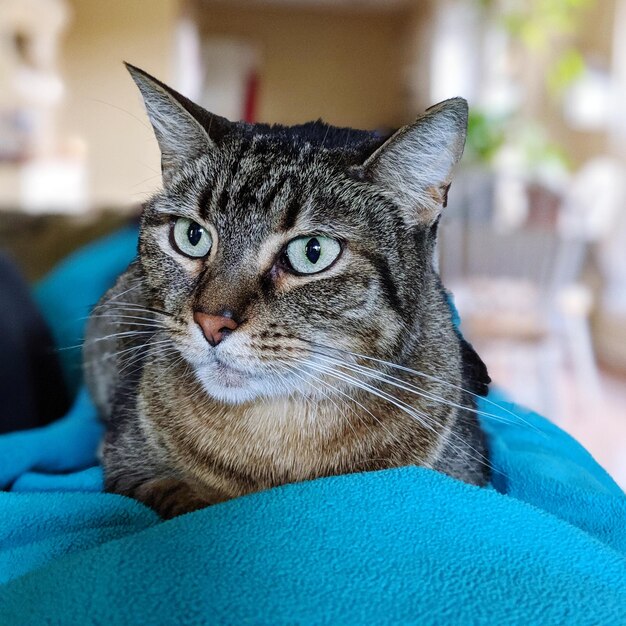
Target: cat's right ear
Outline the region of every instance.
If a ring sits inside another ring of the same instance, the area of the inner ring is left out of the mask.
[[[365,178],[377,184],[403,211],[406,221],[412,225],[420,224],[430,226],[437,220],[447,200],[447,193],[454,168],[462,155],[465,141],[468,115],[467,102],[462,98],[452,98],[432,107],[413,123],[400,129],[370,156],[361,168]]]
[[[137,67],[125,63],[127,69],[142,94],[146,109],[161,151],[161,160],[163,183],[167,184],[178,170],[187,162],[194,160],[200,156],[218,150],[213,137],[223,135],[230,124],[226,119],[212,115],[199,106]]]

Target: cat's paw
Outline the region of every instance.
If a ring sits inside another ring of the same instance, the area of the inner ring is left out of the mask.
[[[150,480],[138,487],[133,496],[137,499],[156,511],[162,518],[168,519],[209,506],[211,502],[203,498],[186,482],[170,478]]]

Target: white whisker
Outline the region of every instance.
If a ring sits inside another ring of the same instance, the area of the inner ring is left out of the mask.
[[[340,415],[342,415],[342,410],[327,393],[302,376],[293,371],[291,373],[301,380],[307,384],[311,386],[327,398],[336,408]],[[357,434],[349,419],[345,421],[350,427],[356,438]],[[306,375],[307,371],[294,365],[293,364],[293,368],[296,369]],[[318,381],[322,382],[320,379],[309,373],[311,378],[313,378]],[[344,402],[347,408],[353,412],[358,416],[352,408]],[[280,362],[285,363],[284,360]]]
[[[328,374],[329,375],[349,383],[385,400],[398,408],[406,414],[414,418],[419,424],[435,433],[438,437],[440,434],[430,422],[434,422],[434,419],[429,415],[413,407],[392,395],[369,385],[363,381],[346,374],[340,374],[322,366],[318,368],[315,364],[308,363],[308,365]],[[483,462],[490,466],[489,460],[482,453],[471,446],[456,434],[451,431],[448,434],[460,441],[477,455],[474,459]],[[463,448],[448,442],[451,447],[461,453],[465,452]]]
[[[308,343],[335,352],[347,354],[353,357],[360,358],[374,362],[412,374],[450,387],[466,393],[477,399],[480,399],[494,407],[505,412],[515,419],[509,423],[515,424],[521,422],[526,426],[543,434],[537,427],[527,421],[522,417],[498,403],[491,400],[487,397],[476,393],[469,390],[464,387],[455,384],[438,377],[415,370],[411,368],[373,357],[350,351],[321,344],[306,340],[302,340]],[[474,409],[481,414],[498,418],[495,414],[490,414]]]
[[[356,372],[360,372],[375,379],[423,398],[458,409],[470,412],[502,422],[512,424],[517,424],[517,422],[492,413],[482,411],[473,407],[457,403],[436,395],[431,392],[422,389],[410,383],[386,373],[354,363],[346,363],[320,353],[314,352],[318,356],[327,361]]]

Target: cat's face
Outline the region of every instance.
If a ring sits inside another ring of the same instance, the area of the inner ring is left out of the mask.
[[[263,396],[288,395],[297,392],[313,395],[348,386],[338,369],[332,370],[329,358],[351,358],[347,352],[388,360],[398,359],[409,336],[419,334],[420,306],[432,267],[435,224],[452,169],[462,150],[465,121],[465,102],[456,100],[434,110],[384,143],[372,134],[331,128],[321,124],[292,129],[244,126],[216,118],[212,134],[205,113],[141,72],[130,69],[143,94],[163,155],[165,189],[144,210],[140,242],[140,257],[152,306],[166,312],[163,330],[210,395],[224,402],[244,402]]]

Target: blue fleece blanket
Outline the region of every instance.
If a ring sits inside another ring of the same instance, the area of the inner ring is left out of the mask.
[[[478,489],[427,469],[409,468],[328,478],[254,494],[165,522],[134,500],[102,492],[102,476],[94,454],[102,429],[86,392],[81,390],[69,415],[46,428],[0,436],[0,518],[0,624],[326,624],[626,624],[626,496],[581,446],[544,418],[513,405],[494,392],[481,404],[483,425],[488,434],[495,471],[492,488]],[[73,256],[42,285],[37,296],[61,346],[79,340],[87,307],[133,256],[136,233],[130,229]],[[78,355],[67,352],[68,381],[79,388]]]

